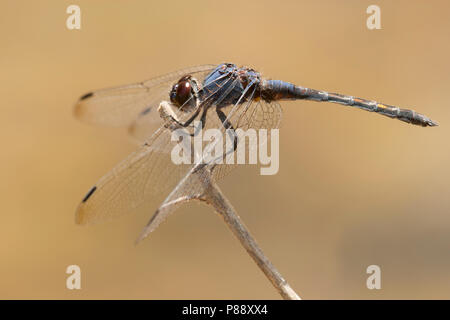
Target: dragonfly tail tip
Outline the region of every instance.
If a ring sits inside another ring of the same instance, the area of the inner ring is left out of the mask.
[[[437,121],[430,120],[430,126],[439,126],[439,123],[435,122]]]

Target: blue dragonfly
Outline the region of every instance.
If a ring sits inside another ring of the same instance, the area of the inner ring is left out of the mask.
[[[170,159],[170,153],[176,142],[171,140],[171,133],[178,128],[187,128],[191,135],[195,135],[196,129],[192,124],[199,119],[202,128],[216,128],[227,134],[237,129],[274,129],[279,127],[282,113],[279,101],[286,100],[310,100],[320,102],[330,102],[372,112],[411,124],[425,127],[438,125],[434,120],[414,111],[351,96],[311,89],[280,80],[264,79],[259,72],[247,67],[240,67],[230,63],[223,63],[219,65],[204,65],[181,70],[153,79],[129,85],[95,91],[83,95],[76,104],[74,113],[77,118],[90,123],[128,127],[128,131],[140,144],[139,148],[98,181],[82,200],[76,211],[76,222],[80,224],[92,223],[135,211],[138,207],[146,205],[157,194],[166,190],[173,190],[151,219],[140,238],[144,238],[157,227],[178,204],[199,197],[205,190],[208,178],[217,181],[235,166],[226,164],[196,163],[189,165],[174,165]],[[233,140],[233,149],[228,152],[234,152],[240,142],[237,135],[229,137]]]

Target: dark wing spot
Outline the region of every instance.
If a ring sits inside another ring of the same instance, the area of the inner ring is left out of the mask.
[[[143,116],[147,114],[151,111],[151,107],[149,107],[145,109],[141,112],[141,114],[139,115]]]
[[[95,192],[97,188],[95,185],[86,195],[82,201],[83,203],[87,201],[94,192]]]
[[[93,96],[93,92],[90,92],[86,94],[81,97],[80,100],[84,100],[88,98]]]

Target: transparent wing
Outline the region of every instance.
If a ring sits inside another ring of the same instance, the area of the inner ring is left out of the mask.
[[[192,164],[174,164],[171,159],[171,151],[176,145],[178,141],[171,141],[172,130],[163,124],[151,137],[147,139],[146,143],[120,163],[102,178],[88,193],[77,208],[76,215],[76,222],[80,224],[93,223],[135,211],[139,207],[145,207],[155,201],[155,197],[160,194],[173,189],[192,167]],[[180,121],[184,121],[191,115],[186,113],[177,115]],[[205,104],[215,101],[206,96]],[[211,95],[216,94],[212,91]]]
[[[76,213],[76,222],[80,224],[93,223],[132,212],[139,207],[146,203],[150,204],[159,193],[176,186],[178,180],[184,176],[187,169],[185,165],[176,165],[171,161],[169,153],[162,153],[155,150],[149,145],[145,144],[120,163],[100,180],[88,193],[78,207]],[[164,128],[159,131],[153,138],[155,143],[162,144],[169,146],[173,143],[170,138],[170,131]]]
[[[171,87],[178,79],[187,74],[191,74],[199,78],[203,78],[217,66],[213,65],[203,65],[184,69],[152,79],[138,83],[91,92],[81,97],[75,106],[74,111],[75,116],[81,120],[91,123],[118,126],[129,125],[140,116],[150,120],[159,121],[158,116],[154,109],[162,99],[167,99]]]
[[[152,106],[146,109],[138,115],[132,123],[128,127],[128,132],[134,139],[136,141],[140,143],[145,141],[153,134],[155,130],[161,123],[160,117],[155,117],[155,108],[157,108],[156,104],[153,104]],[[159,100],[162,101],[165,97],[162,96]]]
[[[246,150],[247,154],[246,164],[249,160],[249,154],[258,150],[255,149],[267,144],[270,142],[270,130],[279,128],[282,116],[282,109],[279,103],[275,101],[269,103],[261,99],[257,101],[253,99],[233,110],[228,113],[227,119],[235,129],[242,129],[241,133],[238,137],[236,150],[232,154],[226,156],[233,156],[236,164],[238,159],[237,154],[239,150]],[[222,178],[232,170],[237,165],[227,164],[225,159],[223,164],[216,165],[212,171],[212,178],[217,181]],[[248,130],[253,128],[259,143],[257,144],[250,144],[248,138],[242,135],[242,134],[246,133],[250,135],[252,130]],[[260,141],[259,130],[261,129],[266,129],[268,133],[267,136],[263,135],[263,140]]]

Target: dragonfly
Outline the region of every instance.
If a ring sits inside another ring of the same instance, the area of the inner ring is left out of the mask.
[[[235,165],[211,163],[174,164],[169,157],[176,143],[170,138],[174,129],[185,128],[193,137],[197,130],[193,124],[197,120],[203,128],[214,128],[220,130],[226,135],[230,135],[230,129],[279,129],[282,111],[279,101],[288,100],[309,100],[319,102],[330,102],[375,113],[414,125],[426,127],[437,126],[437,123],[426,116],[409,109],[405,109],[357,97],[307,88],[283,81],[263,78],[260,73],[250,67],[240,67],[231,63],[223,63],[218,65],[205,65],[184,69],[152,79],[128,85],[94,91],[83,95],[75,105],[74,113],[77,118],[88,123],[127,127],[130,134],[140,144],[137,150],[130,155],[99,180],[83,198],[76,211],[76,224],[90,224],[133,212],[138,208],[148,206],[154,196],[162,192],[172,190],[150,220],[139,239],[142,239],[152,232],[183,200],[193,199],[205,191],[207,178],[217,181],[227,174]],[[227,151],[233,153],[240,142],[239,136],[229,136],[233,141],[233,148]]]

